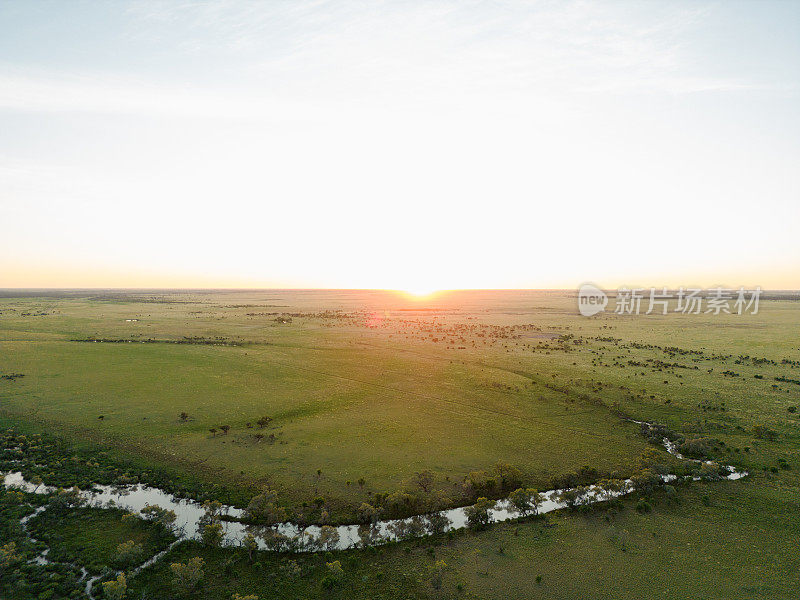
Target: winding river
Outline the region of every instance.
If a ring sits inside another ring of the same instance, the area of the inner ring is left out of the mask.
[[[249,532],[255,536],[261,549],[297,552],[311,552],[376,546],[394,541],[431,534],[433,530],[450,531],[468,527],[467,507],[454,508],[449,510],[402,519],[379,521],[371,525],[343,525],[333,528],[324,528],[315,525],[304,527],[288,522],[271,527],[247,525],[236,520],[243,517],[244,510],[224,505],[220,513],[231,520],[220,521],[223,528],[223,545],[238,547]],[[180,539],[199,539],[201,518],[206,514],[202,504],[191,500],[175,498],[159,489],[140,485],[118,487],[97,485],[93,490],[79,492],[89,505],[100,508],[115,507],[139,514],[147,505],[156,505],[175,512],[177,516],[175,524]],[[55,488],[34,484],[25,480],[20,472],[11,472],[4,475],[4,487],[17,488],[30,493],[47,494],[55,492]],[[587,494],[580,500],[580,504],[590,504],[631,493],[632,489],[630,480],[626,480],[624,488],[617,492],[602,491],[596,486],[589,486]],[[525,516],[513,508],[508,499],[500,499],[489,512],[489,522],[494,523],[516,519]],[[562,490],[557,489],[543,492],[544,499],[537,512],[542,515],[568,506],[558,498]],[[663,444],[667,451],[677,458],[688,461],[676,449],[675,445],[665,438]],[[728,473],[724,478],[732,480],[746,476],[748,472],[740,471],[725,466]],[[669,474],[661,477],[666,482],[676,480],[678,476]],[[431,519],[438,520],[438,527],[431,527]]]

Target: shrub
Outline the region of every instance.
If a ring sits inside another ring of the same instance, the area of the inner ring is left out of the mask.
[[[568,508],[575,508],[584,499],[588,491],[587,487],[579,486],[578,487],[562,490],[558,496],[559,501],[565,503]]]
[[[205,523],[201,528],[201,540],[206,546],[213,547],[218,547],[221,545],[223,538],[223,526],[219,523],[215,522],[213,523]]]
[[[104,597],[110,600],[122,600],[125,596],[127,589],[127,582],[124,573],[119,574],[115,580],[102,583]]]
[[[167,530],[171,532],[173,529],[177,516],[174,511],[162,508],[157,505],[146,505],[141,511],[141,515],[146,519],[157,523]]]
[[[360,523],[365,524],[373,523],[377,521],[379,512],[376,508],[371,505],[367,503],[362,503],[358,510],[358,518]]]
[[[470,506],[465,509],[467,520],[469,526],[478,529],[483,529],[489,524],[490,520],[489,512],[494,506],[494,502],[484,497],[480,497],[473,506]]]
[[[765,426],[758,425],[753,427],[753,433],[757,438],[766,440],[773,441],[777,439],[777,432],[770,429]]]
[[[271,525],[278,523],[286,519],[286,513],[284,508],[278,506],[277,501],[277,495],[267,487],[262,493],[252,498],[245,511],[245,518]]]
[[[716,480],[721,478],[721,467],[716,463],[710,462],[712,463],[703,463],[701,466],[698,474],[700,478],[707,479]]]
[[[242,540],[242,544],[243,548],[247,551],[249,559],[252,561],[255,554],[258,549],[258,543],[255,537],[252,533],[247,533]]]
[[[327,562],[326,566],[328,570],[328,574],[323,579],[321,583],[324,589],[330,589],[338,585],[344,574],[344,572],[340,560],[334,560],[336,561]]]
[[[144,552],[143,546],[131,540],[118,544],[116,551],[116,559],[119,564],[125,566],[139,561]]]
[[[188,597],[197,589],[204,576],[203,566],[204,562],[202,558],[198,557],[194,557],[185,563],[173,563],[169,566],[173,574],[173,585],[179,595]]]
[[[421,489],[424,493],[430,493],[432,490],[435,483],[435,476],[433,472],[429,470],[425,470],[415,474],[413,480],[413,484]]]
[[[519,488],[509,495],[509,500],[511,504],[521,515],[525,516],[530,512],[537,513],[539,507],[542,503],[544,499],[542,494],[538,493],[537,489],[529,488],[525,489]]]
[[[660,476],[648,469],[644,469],[631,477],[631,483],[634,489],[639,492],[646,495],[652,494],[656,487],[661,485],[663,482]]]
[[[659,474],[664,474],[668,472],[667,466],[663,464],[664,455],[654,448],[647,448],[642,454],[640,458],[640,463],[642,468],[648,468]]]
[[[688,439],[678,446],[678,449],[680,453],[686,456],[699,459],[704,459],[709,457],[713,449],[717,444],[716,440],[710,438],[698,437],[696,438]]]
[[[324,548],[330,550],[335,548],[339,541],[340,537],[337,528],[327,525],[321,527],[317,542],[320,548]]]
[[[431,583],[433,588],[437,590],[441,588],[442,583],[442,579],[444,570],[447,566],[444,560],[439,559],[435,563],[433,567],[433,573],[431,579]]]
[[[432,535],[443,533],[450,525],[451,521],[444,512],[439,511],[427,515],[426,520],[426,524],[427,532]]]
[[[505,493],[520,487],[522,483],[522,475],[519,469],[507,463],[500,461],[495,465],[495,471],[499,482],[500,492]]]
[[[4,569],[20,560],[20,557],[17,552],[17,548],[15,542],[10,542],[0,547],[0,569]]]

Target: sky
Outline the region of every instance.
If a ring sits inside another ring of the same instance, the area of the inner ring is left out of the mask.
[[[0,0],[0,287],[172,287],[384,288],[417,291],[474,288],[573,288],[588,280],[603,286],[760,286],[774,290],[800,288],[800,1],[589,2],[585,1],[434,2],[166,1],[109,2]]]

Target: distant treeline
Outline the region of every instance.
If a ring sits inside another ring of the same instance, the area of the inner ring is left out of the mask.
[[[185,337],[181,339],[158,339],[154,338],[140,339],[97,338],[91,337],[83,339],[72,339],[71,342],[116,343],[143,343],[166,344],[212,345],[219,346],[243,346],[242,342],[224,339],[216,339],[197,337]]]

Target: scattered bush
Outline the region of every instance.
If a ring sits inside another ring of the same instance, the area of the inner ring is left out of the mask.
[[[534,514],[538,514],[538,509],[544,501],[544,496],[535,489],[531,488],[524,489],[520,487],[509,495],[509,500],[511,504],[520,514],[524,516],[531,512]]]
[[[137,543],[133,540],[129,540],[118,545],[116,549],[116,559],[119,564],[124,567],[140,561],[144,553],[144,549],[142,545]]]
[[[480,497],[473,506],[469,506],[465,510],[468,525],[476,529],[483,529],[489,524],[490,520],[489,512],[494,506],[494,502],[484,497]]]
[[[286,520],[286,510],[277,504],[277,495],[270,488],[265,488],[262,493],[252,498],[245,511],[245,518],[257,522],[272,525]]]
[[[120,573],[115,580],[102,583],[102,586],[104,597],[110,600],[121,600],[125,597],[127,589],[127,582],[124,573]]]
[[[677,447],[680,453],[688,457],[699,459],[705,459],[709,458],[713,450],[718,444],[716,440],[704,437],[698,437],[686,440]]]
[[[173,586],[179,595],[186,597],[190,597],[199,586],[204,576],[204,562],[202,558],[198,557],[194,557],[185,563],[173,563],[169,566],[173,574]]]

